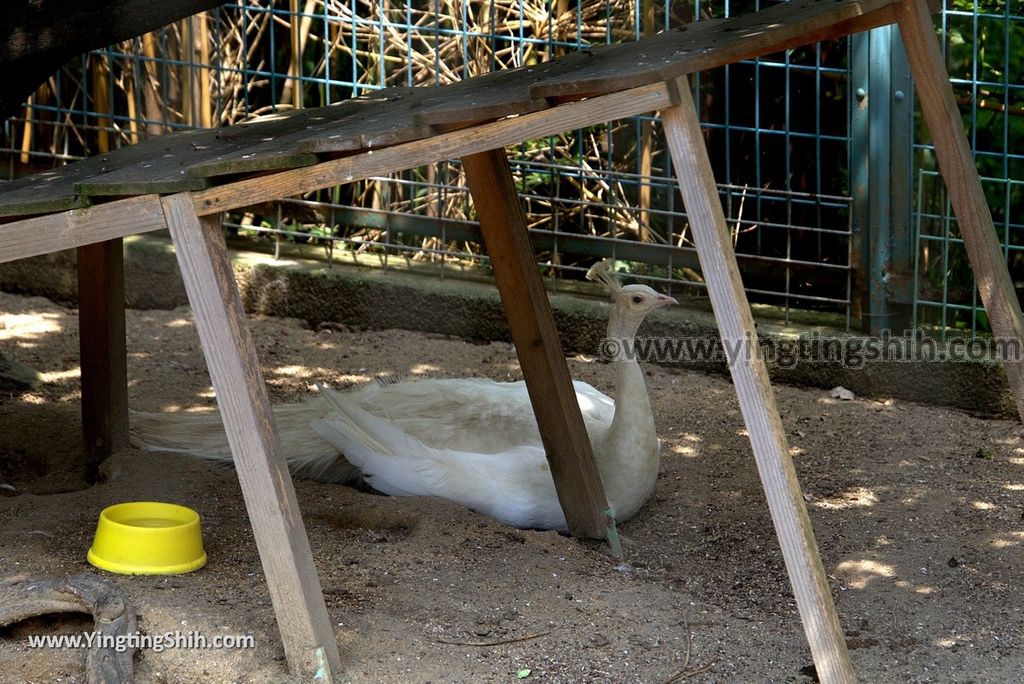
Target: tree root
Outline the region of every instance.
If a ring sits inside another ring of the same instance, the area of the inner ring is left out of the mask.
[[[33,617],[56,613],[76,612],[93,614],[97,638],[86,655],[86,676],[88,684],[131,684],[133,677],[133,657],[137,647],[125,638],[138,632],[134,608],[123,591],[117,584],[93,574],[86,573],[55,580],[34,578],[25,575],[19,575],[0,580],[0,628]],[[116,647],[120,643],[121,653]]]

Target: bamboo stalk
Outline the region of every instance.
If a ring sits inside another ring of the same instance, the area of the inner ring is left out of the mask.
[[[23,164],[28,164],[30,160],[30,152],[32,147],[33,133],[33,106],[35,99],[34,93],[27,99],[25,107],[25,119],[22,137],[20,161]]]
[[[179,81],[181,89],[181,108],[184,121],[188,126],[194,126],[196,119],[196,109],[194,97],[195,91],[193,81],[194,71],[193,67],[192,50],[194,46],[193,17],[189,17],[179,22],[180,38],[178,45],[178,60],[181,64],[179,74]],[[186,55],[186,48],[189,52]]]
[[[91,94],[93,102],[93,111],[95,115],[97,128],[96,135],[97,152],[101,154],[109,152],[111,148],[108,127],[112,125],[112,121],[110,117],[110,95],[109,64],[106,55],[94,55],[90,61],[91,83]]]
[[[163,131],[163,126],[157,122],[163,120],[163,110],[159,93],[161,80],[158,75],[156,59],[158,54],[156,37],[155,33],[150,32],[142,35],[141,42],[143,58],[143,67],[147,77],[148,83],[143,92],[143,109],[142,116],[150,122],[145,125],[147,133],[153,135],[160,135]]]
[[[310,32],[314,13],[319,0],[306,0],[302,13],[301,20],[298,16],[298,0],[290,0],[291,19],[290,23],[291,55],[287,80],[291,87],[283,89],[280,105],[293,104],[295,109],[303,108],[304,104],[301,78],[302,74],[302,59]]]
[[[129,137],[130,144],[137,144],[139,141],[139,114],[136,99],[135,77],[123,78],[123,85],[125,93],[128,117]]]
[[[205,128],[212,128],[214,119],[211,102],[210,53],[210,47],[208,23],[208,12],[201,12],[195,17],[199,23],[199,35],[198,39],[201,65],[199,69],[200,89],[200,113],[201,125]]]

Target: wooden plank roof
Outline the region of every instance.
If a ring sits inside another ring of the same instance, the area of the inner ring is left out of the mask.
[[[683,74],[893,22],[897,0],[791,0],[753,14],[702,21],[635,42],[583,49],[546,63],[497,72],[441,87],[391,88],[331,106],[279,113],[226,128],[185,132],[161,137],[16,181],[0,183],[0,217],[25,216],[89,206],[94,198],[197,191],[253,174],[292,170],[345,155],[416,141],[498,119],[544,111],[563,103],[674,80]]]

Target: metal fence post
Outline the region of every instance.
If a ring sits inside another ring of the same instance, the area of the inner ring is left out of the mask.
[[[853,198],[853,258],[856,271],[854,305],[859,310],[862,329],[873,334],[886,329],[899,333],[910,326],[913,303],[913,237],[911,228],[913,92],[909,69],[899,32],[887,26],[851,37],[850,162],[851,194]]]

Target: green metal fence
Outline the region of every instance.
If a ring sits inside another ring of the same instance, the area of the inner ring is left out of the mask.
[[[1018,293],[1024,292],[1024,94],[1024,2],[1005,0],[953,0],[940,19],[944,35],[944,54],[993,217]],[[988,332],[988,321],[981,306],[960,235],[946,197],[926,132],[918,121],[914,134],[915,185],[916,195],[913,214],[915,242],[913,324],[948,330]]]

